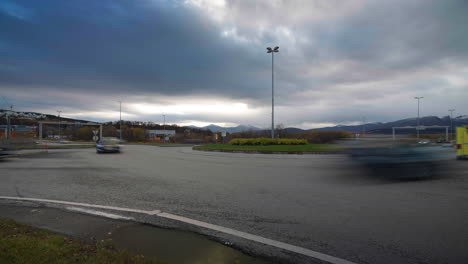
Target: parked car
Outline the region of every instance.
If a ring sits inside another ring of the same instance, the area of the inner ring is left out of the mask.
[[[115,138],[105,137],[107,138],[103,138],[96,143],[96,152],[99,153],[119,153],[121,148],[120,147],[119,143],[120,143],[119,139]]]

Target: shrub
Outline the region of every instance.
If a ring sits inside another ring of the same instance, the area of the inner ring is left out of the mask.
[[[307,140],[303,139],[281,139],[259,138],[235,138],[230,141],[229,144],[234,145],[303,145],[307,144]]]

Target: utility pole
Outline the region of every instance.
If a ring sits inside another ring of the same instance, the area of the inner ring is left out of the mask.
[[[6,139],[9,139],[11,135],[11,116],[10,118],[11,113],[13,110],[13,105],[10,105],[10,112],[6,111],[5,117],[7,122],[6,135]],[[8,102],[4,96],[1,97],[6,104],[4,105],[8,106]]]
[[[267,47],[267,53],[271,53],[272,55],[272,115],[271,134],[271,138],[273,139],[275,138],[274,131],[274,53],[279,52],[279,48],[277,45],[275,48]]]
[[[58,114],[59,124],[59,130],[58,128],[59,132],[59,140],[61,140],[61,122],[60,115],[62,111],[61,110],[57,110]]]
[[[119,101],[120,107],[120,112],[119,125],[120,123],[119,127],[120,137],[120,142],[122,142],[122,120],[121,116],[122,112],[121,109],[122,111],[122,101]]]
[[[6,113],[7,124],[6,139],[10,139],[11,132],[11,128],[10,113]]]
[[[11,119],[10,115],[12,114],[13,109],[13,105],[10,105],[10,112],[11,113],[7,114],[7,133],[6,138],[9,139],[11,138]]]
[[[450,113],[450,122],[451,136],[451,140],[453,140],[454,139],[453,134],[453,111],[454,113],[455,109],[450,109],[448,110]]]
[[[165,117],[167,115],[163,114],[163,127],[164,139],[163,141],[165,144],[166,140],[166,129],[165,122],[166,124]]]
[[[419,127],[420,123],[419,125],[420,119],[420,99],[422,99],[425,97],[415,97],[413,98],[418,100],[417,120],[417,139],[419,139]]]

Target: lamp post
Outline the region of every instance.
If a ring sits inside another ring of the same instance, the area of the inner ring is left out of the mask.
[[[279,48],[277,45],[275,48],[267,47],[267,53],[271,53],[272,55],[272,116],[271,133],[271,137],[273,140],[275,136],[274,133],[274,53],[279,52]]]
[[[58,114],[59,124],[59,130],[58,128],[59,132],[59,142],[61,139],[61,122],[60,115],[62,111],[61,110],[57,110]]]
[[[450,122],[451,136],[451,140],[453,140],[453,120],[452,122],[453,118],[453,112],[456,110],[454,109],[450,109],[448,110],[450,113]]]
[[[166,128],[165,124],[166,120],[165,122],[165,116],[167,115],[163,114],[163,130],[164,136],[163,134],[164,138],[164,142],[163,140],[164,144],[166,141]]]
[[[121,115],[122,111],[121,113],[122,107],[121,109],[122,103],[122,101],[119,101],[120,107],[120,111],[119,124],[120,140],[121,143],[122,141],[122,120]]]
[[[419,122],[420,120],[419,121],[420,116],[419,118],[420,114],[420,99],[422,99],[425,97],[415,97],[413,98],[418,100],[417,120],[417,139],[419,139]]]

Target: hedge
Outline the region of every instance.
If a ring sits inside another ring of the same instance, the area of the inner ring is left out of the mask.
[[[229,144],[234,145],[303,145],[307,144],[307,140],[303,139],[281,139],[259,138],[235,138],[230,141]]]

